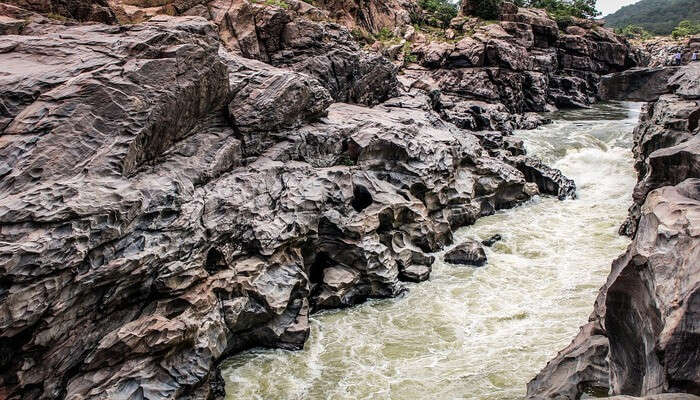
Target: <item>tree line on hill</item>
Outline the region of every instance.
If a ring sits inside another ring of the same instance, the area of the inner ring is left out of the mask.
[[[595,0],[511,0],[520,7],[530,7],[546,9],[554,19],[564,25],[573,17],[582,18],[594,18],[600,14],[595,7]],[[419,6],[428,13],[428,17],[416,22],[441,27],[447,27],[450,20],[456,16],[458,12],[459,4],[446,0],[419,0]],[[473,11],[473,15],[484,20],[495,20],[499,18],[501,6],[504,0],[462,0],[469,2],[470,7]]]
[[[700,23],[700,0],[642,0],[634,4],[623,7],[616,12],[605,17],[607,25],[621,30],[631,25],[629,32],[641,28],[653,35],[666,35],[673,34],[674,30],[677,31],[676,36],[687,33]],[[681,26],[682,21],[689,21]]]

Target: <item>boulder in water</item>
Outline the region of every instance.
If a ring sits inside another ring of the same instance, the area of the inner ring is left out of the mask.
[[[466,265],[470,265],[479,267],[484,265],[486,263],[487,259],[485,252],[481,244],[473,240],[468,240],[446,253],[444,258],[445,262],[452,264]]]
[[[496,234],[481,242],[484,246],[489,247],[493,246],[495,243],[502,240],[502,236],[500,234]]]

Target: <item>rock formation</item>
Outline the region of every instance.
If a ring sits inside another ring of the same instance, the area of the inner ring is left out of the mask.
[[[519,128],[532,128],[543,123],[536,115],[522,113],[552,110],[558,107],[585,107],[596,100],[598,83],[601,75],[622,71],[640,64],[642,57],[625,39],[589,20],[574,20],[575,24],[562,31],[544,10],[521,8],[505,2],[499,23],[487,24],[475,18],[455,18],[451,24],[456,36],[450,40],[441,40],[419,32],[411,34],[406,40],[411,40],[420,66],[409,66],[405,74],[417,80],[413,85],[441,90],[440,111],[443,117],[461,127],[477,130],[483,129],[509,131]]]
[[[326,308],[347,307],[369,298],[390,297],[406,291],[403,282],[428,280],[436,252],[452,242],[452,231],[503,208],[514,207],[540,193],[565,198],[575,196],[575,184],[559,172],[525,155],[523,143],[509,134],[513,128],[541,124],[541,118],[520,112],[587,104],[594,99],[598,74],[635,65],[632,49],[611,33],[593,25],[566,36],[541,12],[512,8],[499,24],[481,28],[434,65],[416,44],[422,67],[408,69],[399,77],[392,61],[359,45],[347,27],[330,20],[331,10],[343,24],[373,30],[401,24],[412,3],[319,3],[319,8],[301,1],[190,0],[38,1],[0,2],[0,299],[0,399],[209,398],[217,394],[216,365],[226,355],[255,346],[301,349],[309,333],[309,313]]]
[[[468,132],[440,119],[430,95],[419,89],[402,90],[394,66],[385,59],[340,42],[337,60],[315,46],[271,64],[239,56],[220,46],[220,28],[202,18],[157,16],[140,25],[64,25],[32,15],[19,35],[4,36],[0,49],[2,107],[0,114],[0,264],[2,275],[0,299],[1,396],[8,399],[99,398],[206,398],[213,395],[211,381],[220,358],[253,345],[299,349],[309,334],[308,314],[318,309],[349,306],[370,297],[392,297],[405,291],[402,281],[427,280],[434,259],[429,254],[452,242],[452,230],[505,207],[513,207],[541,192],[559,196],[574,193],[573,181],[523,155],[522,144],[497,132]],[[337,26],[336,34],[349,39],[346,29]],[[303,37],[289,36],[290,43],[298,43]],[[345,71],[334,66],[342,58]]]
[[[445,254],[444,258],[445,262],[452,264],[465,265],[469,265],[478,267],[483,266],[488,261],[484,250],[481,244],[474,240],[467,240]]]
[[[679,393],[700,394],[700,354],[698,350],[700,299],[700,168],[700,130],[697,125],[700,114],[700,64],[672,70],[673,74],[661,87],[653,72],[635,74],[646,79],[651,88],[644,88],[638,80],[629,93],[654,93],[667,92],[645,107],[634,135],[636,164],[639,180],[634,192],[634,204],[630,210],[630,217],[620,231],[634,239],[626,253],[613,262],[612,269],[606,283],[601,289],[588,322],[569,346],[559,353],[528,386],[528,397],[534,399],[577,399],[583,393],[588,391],[656,398],[695,398],[689,395],[655,396],[664,393]],[[630,80],[628,73],[605,78],[614,81],[609,86],[620,88],[614,95],[623,96]]]

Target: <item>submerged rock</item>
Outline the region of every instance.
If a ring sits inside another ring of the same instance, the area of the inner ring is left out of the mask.
[[[502,236],[500,234],[496,234],[485,240],[481,242],[483,246],[490,247],[492,246],[496,243],[502,240]]]
[[[485,265],[487,261],[487,257],[483,248],[477,241],[471,240],[467,240],[445,254],[444,258],[445,262],[452,264],[465,265],[469,265],[479,267]]]

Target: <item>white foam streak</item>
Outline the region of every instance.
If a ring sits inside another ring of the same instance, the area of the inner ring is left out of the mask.
[[[593,301],[609,270],[610,261],[623,251],[628,242],[615,233],[625,216],[635,179],[629,147],[638,109],[636,105],[617,105],[565,114],[555,125],[520,133],[530,151],[559,168],[578,183],[579,200],[561,202],[551,198],[538,198],[523,207],[498,213],[456,233],[456,242],[468,237],[480,239],[499,233],[505,239],[487,251],[488,267],[476,269],[445,265],[439,255],[429,282],[411,286],[408,296],[392,300],[372,301],[351,309],[325,312],[313,317],[311,338],[303,351],[254,350],[232,358],[225,370],[228,399],[513,399],[523,396],[526,382],[573,337],[590,312]],[[620,115],[617,120],[591,120],[609,114]]]

